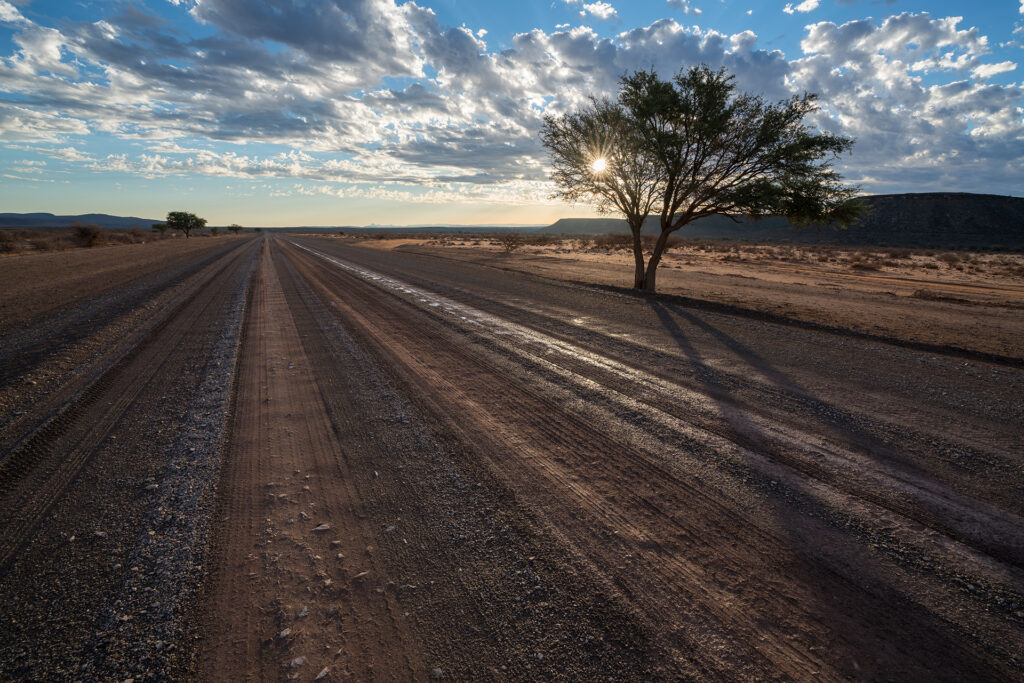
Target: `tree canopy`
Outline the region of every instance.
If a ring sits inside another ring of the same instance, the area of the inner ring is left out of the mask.
[[[799,225],[814,223],[846,224],[858,216],[857,187],[847,187],[832,166],[837,157],[851,149],[854,140],[810,128],[803,120],[818,109],[817,96],[808,93],[775,103],[736,90],[734,78],[723,69],[715,71],[703,65],[679,73],[670,81],[661,80],[654,71],[638,71],[623,77],[616,101],[599,100],[561,117],[546,117],[541,137],[551,156],[557,196],[570,201],[592,201],[599,211],[621,213],[633,232],[636,267],[634,287],[654,291],[656,271],[670,234],[697,219],[714,215],[759,217],[782,216]],[[660,234],[646,264],[639,232],[651,213],[660,215]]]
[[[172,230],[184,232],[187,239],[193,230],[201,230],[207,225],[207,220],[199,217],[192,213],[180,211],[172,211],[167,214],[166,225]]]

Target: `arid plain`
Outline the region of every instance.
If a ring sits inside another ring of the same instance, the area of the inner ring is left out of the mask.
[[[357,239],[264,233],[0,257],[0,600],[0,679],[107,679],[492,680],[861,679],[1018,680],[1024,675],[1024,284],[1021,255],[684,243],[669,251],[655,297],[628,292],[629,255],[588,241],[548,240],[506,253],[488,238]]]

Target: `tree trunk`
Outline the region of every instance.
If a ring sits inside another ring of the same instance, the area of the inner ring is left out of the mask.
[[[655,245],[653,252],[647,266],[642,289],[648,292],[654,292],[656,289],[656,271],[671,231],[662,230]]]
[[[636,227],[630,225],[633,238],[633,249],[635,265],[634,289],[643,289],[645,281],[645,267],[643,250],[640,232],[642,226],[642,222],[641,225]]]

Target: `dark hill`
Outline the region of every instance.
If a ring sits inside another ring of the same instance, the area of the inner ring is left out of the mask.
[[[42,229],[49,228],[66,228],[78,223],[85,225],[97,225],[106,229],[125,230],[135,227],[148,230],[152,224],[160,221],[153,219],[149,219],[134,217],[123,217],[104,214],[56,215],[49,213],[0,213],[0,228]]]
[[[741,218],[739,224],[724,216],[704,218],[674,233],[683,238],[724,239],[755,241],[916,247],[923,248],[975,248],[1024,250],[1024,198],[963,193],[921,193],[868,196],[864,198],[869,212],[857,223],[838,230],[830,226],[812,226],[801,229],[793,227],[785,219],[771,218],[755,221]],[[628,232],[625,220],[599,218],[595,219],[562,219],[540,231],[556,234],[604,234],[610,232]],[[658,220],[655,216],[645,224],[644,233],[658,234]]]

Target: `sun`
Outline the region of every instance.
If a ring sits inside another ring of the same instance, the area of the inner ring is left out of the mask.
[[[607,160],[602,157],[593,161],[592,168],[595,173],[600,173],[607,169]]]

